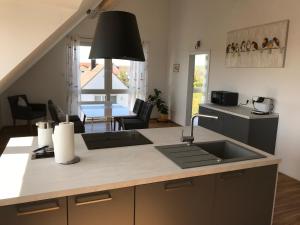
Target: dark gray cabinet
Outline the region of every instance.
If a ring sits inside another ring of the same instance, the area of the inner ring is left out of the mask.
[[[134,225],[134,188],[132,187],[130,188],[126,188],[107,191],[86,194],[68,197],[68,225],[97,225],[101,224],[106,225]]]
[[[67,225],[67,203],[66,198],[60,198],[58,199],[53,199],[35,202],[0,207],[0,225],[42,225],[40,224],[47,225]]]
[[[247,143],[248,142],[248,138],[249,126],[250,124],[248,120],[233,115],[227,114],[223,114],[220,121],[218,122],[222,123],[222,128],[223,128],[221,132],[226,136],[233,138],[241,142]]]
[[[181,225],[183,224],[194,225],[270,225],[272,217],[274,196],[276,183],[277,171],[277,166],[274,165],[222,173],[213,175],[192,178],[139,186],[136,186],[135,225]]]
[[[132,187],[86,194],[23,204],[0,207],[0,225],[100,225],[171,225],[271,225],[275,188],[277,176],[277,165],[273,165],[248,169],[176,180],[143,185]]]
[[[277,166],[266,166],[251,169],[222,173],[216,175],[216,187],[214,205],[213,225],[256,225],[270,225],[271,223],[274,197],[277,172]]]
[[[217,116],[219,117],[218,120],[207,118],[200,118],[198,124],[201,126],[219,133],[252,146],[272,154],[274,154],[276,140],[278,121],[278,117],[270,117],[254,119],[248,119],[227,113],[212,109],[201,106],[199,108],[199,113]]]
[[[211,224],[213,208],[214,190],[214,175],[213,175],[199,177],[151,184],[138,186],[136,188],[135,225],[181,225],[185,224],[192,225],[207,225]]]
[[[200,125],[204,127],[212,130],[216,132],[221,133],[223,129],[222,126],[224,125],[219,121],[222,121],[222,114],[221,114],[217,111],[202,107],[200,107],[199,112],[200,113],[208,115],[217,116],[219,117],[218,120],[210,118],[202,118],[204,117],[199,118],[198,122],[199,124]]]

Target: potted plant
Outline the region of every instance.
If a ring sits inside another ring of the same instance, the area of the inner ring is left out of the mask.
[[[154,90],[154,94],[150,94],[148,97],[148,101],[149,101],[156,105],[157,108],[159,113],[160,113],[160,117],[157,121],[164,122],[168,121],[168,106],[167,106],[165,101],[161,99],[161,91],[155,88]]]

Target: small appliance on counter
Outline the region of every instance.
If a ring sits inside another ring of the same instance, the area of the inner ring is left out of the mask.
[[[237,106],[238,104],[238,93],[234,92],[222,91],[212,91],[211,94],[211,103],[212,103],[224,106]]]
[[[274,108],[273,99],[271,98],[256,96],[257,97],[252,97],[252,101],[253,107],[252,113],[255,114],[264,115],[272,113]]]

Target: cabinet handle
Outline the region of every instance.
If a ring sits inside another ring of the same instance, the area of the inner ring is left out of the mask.
[[[166,184],[165,185],[165,190],[167,191],[176,190],[192,186],[194,185],[193,182],[193,180],[179,180],[181,181],[176,181],[170,182]]]
[[[112,200],[112,197],[110,193],[108,192],[100,192],[98,193],[86,194],[78,196],[75,197],[75,205],[78,206],[86,205],[91,204],[108,201]]]
[[[52,200],[54,201],[49,201],[39,202],[17,205],[17,216],[21,216],[34,214],[46,212],[57,210],[61,209],[60,208],[58,200]]]
[[[221,180],[227,180],[243,176],[245,173],[245,171],[238,171],[236,172],[229,172],[221,174],[220,177]]]

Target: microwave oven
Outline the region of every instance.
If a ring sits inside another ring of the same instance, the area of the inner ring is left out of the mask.
[[[211,103],[212,103],[224,106],[237,106],[238,104],[238,93],[234,92],[222,91],[212,91],[211,94]]]

